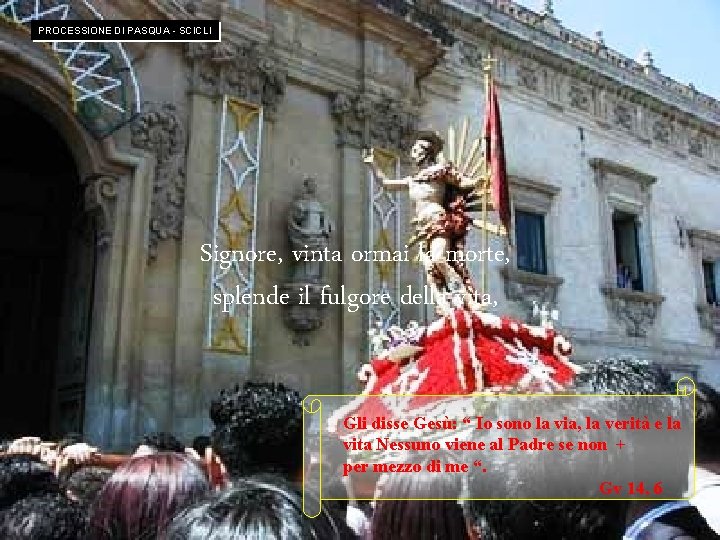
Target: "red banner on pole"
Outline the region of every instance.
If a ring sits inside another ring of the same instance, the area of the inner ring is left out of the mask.
[[[486,152],[485,157],[491,177],[493,204],[498,213],[501,223],[509,234],[511,218],[511,211],[508,178],[507,178],[500,112],[495,85],[491,80],[486,101],[484,131]]]

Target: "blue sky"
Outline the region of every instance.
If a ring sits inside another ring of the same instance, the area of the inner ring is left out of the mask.
[[[643,48],[650,49],[655,63],[662,73],[684,83],[692,82],[699,91],[720,99],[720,4],[720,0],[554,0],[553,4],[555,15],[564,26],[590,37],[598,30],[603,30],[606,45],[632,58],[636,58]],[[519,4],[540,12],[543,0],[514,0]]]

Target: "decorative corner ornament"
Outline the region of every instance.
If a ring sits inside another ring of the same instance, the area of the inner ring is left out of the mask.
[[[228,95],[241,98],[264,107],[268,113],[274,113],[285,92],[287,75],[272,50],[267,44],[246,41],[242,43],[221,42],[217,43],[188,43],[186,50],[186,56],[191,66],[191,88],[195,91],[213,96]]]
[[[720,306],[715,306],[703,303],[697,305],[697,309],[701,328],[710,332],[715,336],[715,346],[720,348]]]
[[[178,239],[182,237],[186,176],[185,169],[185,159],[186,155],[184,131],[174,105],[167,103],[161,105],[145,103],[146,111],[136,120],[131,129],[133,146],[155,153],[156,161],[149,228],[149,261],[154,260],[157,256],[159,242],[169,238]]]
[[[352,96],[344,93],[339,93],[334,96],[331,108],[332,114],[336,121],[336,132],[338,145],[346,145],[361,148],[381,148],[395,150],[404,150],[408,148],[416,131],[419,115],[418,107],[410,103],[382,96],[372,96],[368,94],[360,94]]]
[[[602,286],[601,291],[605,296],[611,312],[628,337],[647,338],[655,321],[660,306],[664,300],[664,296],[652,293],[643,292],[607,286]]]
[[[105,248],[112,242],[112,231],[114,223],[114,201],[117,196],[117,178],[113,176],[97,174],[87,177],[84,181],[84,210],[95,220],[96,236],[96,244],[98,248]]]
[[[504,280],[504,288],[506,299],[515,302],[522,308],[526,321],[530,322],[534,318],[540,313],[534,311],[536,305],[541,306],[545,305],[550,306],[556,303],[558,291],[564,280],[558,277],[521,271],[506,266],[500,270]]]

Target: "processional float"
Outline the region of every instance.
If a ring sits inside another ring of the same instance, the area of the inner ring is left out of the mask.
[[[435,298],[437,317],[425,327],[411,321],[405,326],[378,327],[370,329],[371,361],[361,367],[357,377],[364,385],[363,392],[349,403],[336,409],[327,421],[327,430],[347,442],[355,435],[342,426],[349,416],[388,419],[424,415],[435,418],[472,414],[473,400],[457,398],[478,393],[554,393],[569,387],[580,369],[569,360],[572,345],[549,324],[532,326],[508,317],[493,314],[486,303],[478,302],[488,291],[489,271],[487,257],[482,260],[479,287],[475,287],[466,269],[454,267],[433,252],[433,244],[465,250],[465,237],[471,228],[480,230],[480,250],[488,251],[491,236],[503,237],[508,247],[511,213],[497,92],[492,76],[493,58],[486,58],[484,64],[486,103],[482,133],[471,136],[470,122],[465,118],[459,129],[449,128],[446,148],[437,134],[421,132],[411,154],[419,169],[414,175],[397,180],[387,179],[375,164],[375,159],[385,157],[382,152],[370,151],[364,154],[365,161],[386,187],[408,187],[411,201],[415,204],[413,222],[415,229],[411,242],[419,245],[419,255]],[[372,439],[389,435],[380,430],[363,435]],[[491,212],[497,213],[498,224],[490,219]]]

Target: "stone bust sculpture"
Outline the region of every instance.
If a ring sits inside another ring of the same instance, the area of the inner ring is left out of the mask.
[[[291,258],[294,264],[292,280],[297,283],[320,283],[323,279],[323,262],[316,252],[323,252],[329,247],[329,237],[332,230],[332,226],[324,208],[317,198],[317,185],[315,179],[311,177],[306,177],[303,182],[303,190],[301,194],[293,203],[289,211],[287,223],[289,241],[291,248],[297,255]]]

